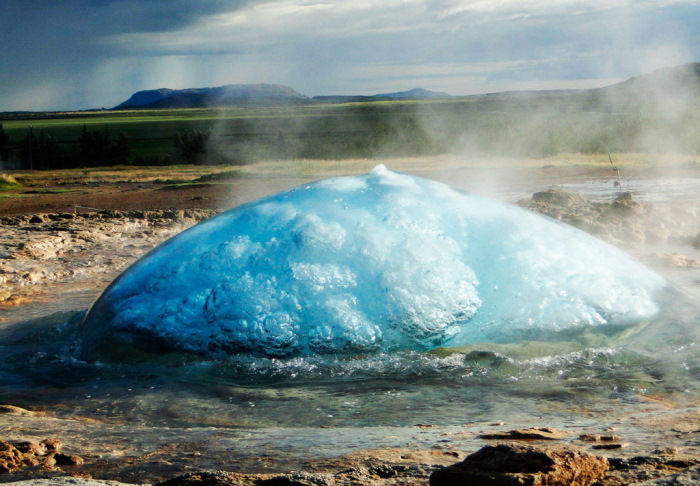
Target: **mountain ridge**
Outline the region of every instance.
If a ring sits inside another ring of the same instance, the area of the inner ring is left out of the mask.
[[[217,87],[175,89],[163,88],[152,90],[145,90],[134,93],[129,99],[113,108],[115,109],[193,108],[212,107],[255,102],[255,103],[296,102],[308,100],[308,97],[286,86],[275,84],[257,83],[259,84],[234,84]]]
[[[308,97],[287,86],[276,84],[233,84],[219,87],[176,89],[163,88],[136,92],[130,98],[112,109],[200,108],[246,104],[313,103],[345,103],[401,100],[474,99],[490,99],[496,101],[519,101],[530,99],[545,102],[549,100],[576,99],[594,108],[598,106],[630,106],[640,101],[649,104],[700,102],[700,63],[689,63],[660,69],[600,88],[576,89],[509,91],[476,95],[456,96],[420,88],[403,91],[370,95],[336,95]]]

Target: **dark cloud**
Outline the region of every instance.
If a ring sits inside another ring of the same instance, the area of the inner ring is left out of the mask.
[[[493,89],[528,87],[539,81],[578,82],[625,78],[667,65],[700,60],[700,5],[689,0],[630,2],[618,0],[581,2],[545,0],[532,4],[525,2],[472,2],[459,0],[416,2],[317,2],[301,0],[270,0],[262,3],[248,0],[2,0],[0,30],[3,34],[2,66],[0,70],[0,109],[62,109],[110,106],[124,100],[134,91],[162,87],[194,87],[241,82],[270,82],[287,84],[306,94],[369,94],[417,87],[414,83],[430,83],[423,87],[461,94]],[[482,85],[469,84],[476,78]]]

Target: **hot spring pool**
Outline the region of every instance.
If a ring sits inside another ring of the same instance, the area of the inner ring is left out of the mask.
[[[0,402],[47,411],[51,421],[15,421],[14,435],[62,434],[101,449],[148,451],[156,444],[218,441],[212,450],[239,458],[249,454],[235,445],[242,443],[279,455],[279,470],[312,455],[328,456],[357,449],[384,446],[432,447],[443,440],[455,447],[472,448],[479,442],[464,427],[496,421],[584,428],[623,425],[629,437],[642,435],[625,417],[654,412],[650,398],[688,409],[698,406],[698,300],[619,251],[583,233],[507,205],[464,194],[443,185],[380,168],[366,175],[318,182],[238,208],[191,229],[145,256],[112,284],[90,310],[66,311],[0,328]],[[432,424],[439,429],[417,430],[415,424]]]

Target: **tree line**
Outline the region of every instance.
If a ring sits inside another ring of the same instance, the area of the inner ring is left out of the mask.
[[[175,133],[171,155],[168,160],[153,159],[134,155],[131,142],[124,132],[111,133],[107,127],[99,130],[89,130],[84,124],[79,138],[73,142],[63,142],[41,130],[35,130],[29,126],[26,136],[17,144],[13,144],[0,122],[0,163],[6,168],[29,170],[43,170],[81,168],[121,165],[145,165],[181,163],[186,164],[206,164],[206,156],[210,132],[203,132],[196,130],[187,130]]]

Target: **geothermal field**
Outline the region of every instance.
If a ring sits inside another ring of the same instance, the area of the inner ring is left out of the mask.
[[[577,474],[593,478],[583,484],[632,484],[694,474],[698,463],[698,304],[700,297],[700,164],[696,157],[623,154],[601,155],[566,155],[525,158],[446,156],[254,163],[249,165],[103,169],[13,173],[19,183],[0,204],[0,421],[8,446],[0,461],[0,482],[71,476],[81,481],[108,479],[133,484],[447,484],[466,472],[447,468],[486,446],[484,453],[527,454],[523,448],[577,456]]]

